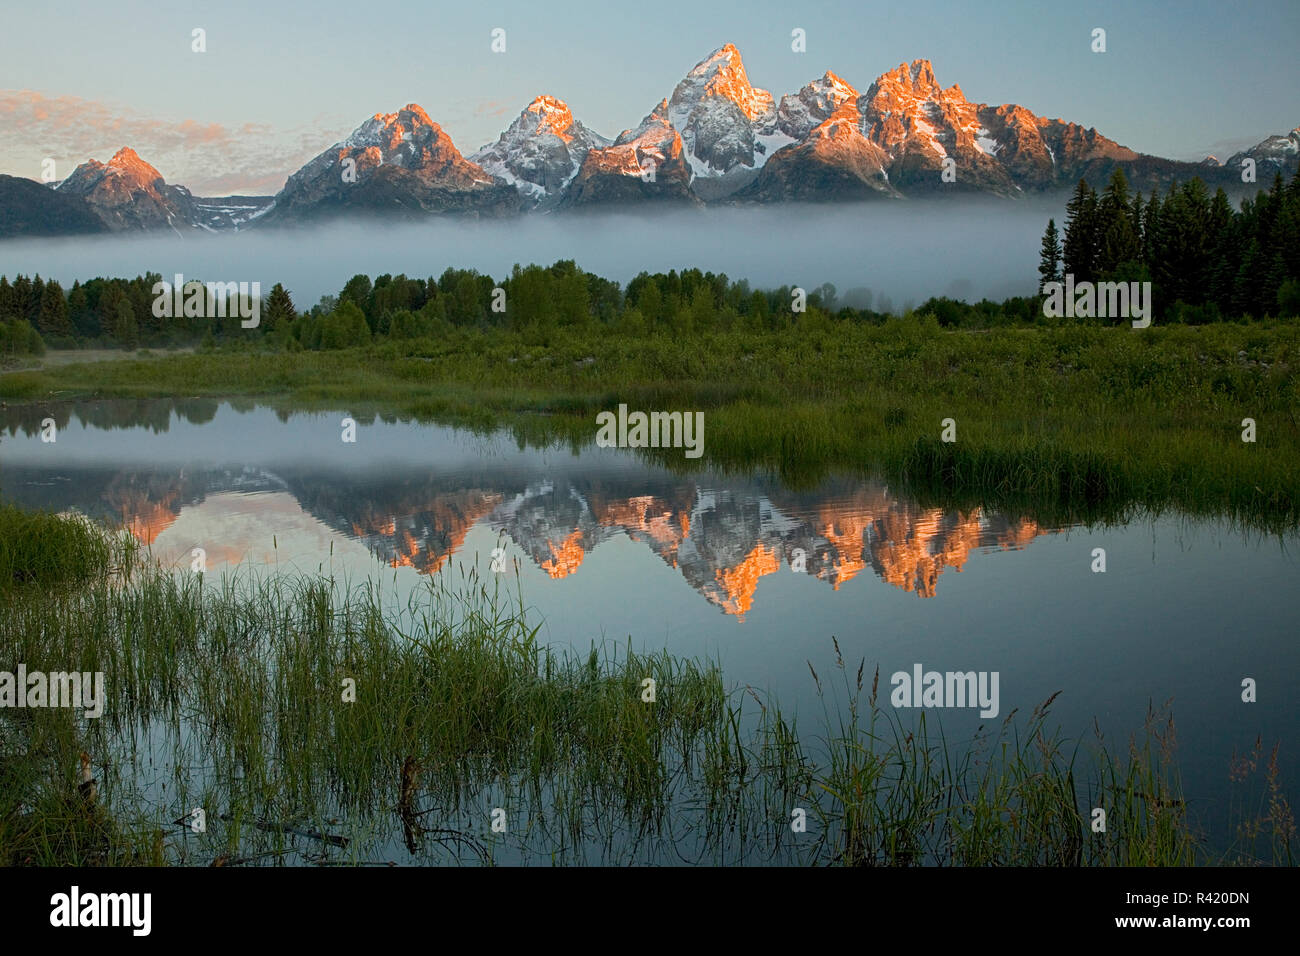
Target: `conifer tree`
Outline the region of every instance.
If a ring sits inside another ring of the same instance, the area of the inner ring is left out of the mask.
[[[15,304],[16,296],[14,291],[6,276],[0,275],[0,321],[17,318],[18,310]]]
[[[1127,181],[1122,169],[1118,166],[1112,174],[1111,178],[1098,204],[1097,215],[1097,243],[1094,264],[1096,277],[1103,278],[1124,264],[1138,259],[1140,255],[1140,244],[1138,236],[1133,229]]]
[[[1060,268],[1061,260],[1061,247],[1059,235],[1054,219],[1050,219],[1043,237],[1038,270],[1040,276],[1039,287],[1039,293],[1043,294],[1044,286],[1050,282],[1058,282],[1062,280]]]
[[[1081,179],[1066,207],[1067,214],[1063,247],[1063,268],[1065,273],[1073,276],[1076,283],[1093,279],[1096,244],[1097,199],[1095,193],[1085,180]]]
[[[276,283],[272,288],[263,306],[262,324],[265,328],[266,332],[270,333],[290,325],[297,317],[296,309],[289,294],[280,283]]]
[[[70,338],[75,334],[69,319],[66,302],[61,285],[53,279],[46,283],[42,292],[37,328],[42,337],[47,338],[53,337]]]

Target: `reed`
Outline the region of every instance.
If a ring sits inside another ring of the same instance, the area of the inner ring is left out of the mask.
[[[864,662],[809,665],[824,709],[820,722],[797,724],[769,694],[726,684],[717,665],[610,642],[579,653],[545,647],[515,582],[455,565],[399,602],[376,577],[354,584],[326,575],[293,577],[244,569],[219,578],[167,571],[148,559],[123,559],[126,542],[70,517],[44,516],[47,541],[101,537],[93,575],[79,563],[78,587],[11,586],[0,622],[0,669],[104,671],[108,700],[98,720],[67,709],[0,710],[0,863],[49,865],[445,862],[597,863],[666,862],[886,865],[1181,865],[1232,862],[1293,862],[1294,821],[1275,780],[1245,816],[1248,840],[1201,835],[1177,775],[1171,721],[1159,713],[1118,752],[1099,739],[1072,741],[1050,727],[1050,702],[958,744],[924,718],[909,726],[878,700],[879,675]],[[1107,807],[1107,832],[1090,831],[1089,807]],[[807,810],[807,834],[790,830],[792,809]],[[82,753],[95,778],[91,797],[81,783]],[[204,833],[190,828],[197,806],[207,813]],[[505,831],[492,828],[492,809],[503,808]],[[18,534],[29,527],[11,516],[3,527]],[[645,700],[647,677],[655,680],[654,702]]]

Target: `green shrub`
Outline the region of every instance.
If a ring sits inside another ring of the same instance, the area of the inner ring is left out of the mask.
[[[16,320],[0,322],[0,354],[41,356],[45,354],[46,344],[32,325],[25,318]]]

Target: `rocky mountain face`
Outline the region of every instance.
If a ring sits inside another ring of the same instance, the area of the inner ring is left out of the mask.
[[[741,167],[759,168],[775,150],[793,141],[792,137],[779,130],[776,105],[771,94],[750,84],[738,50],[732,44],[727,44],[694,67],[677,85],[667,103],[667,119],[681,133],[686,160],[695,176],[701,178],[722,177]]]
[[[107,232],[108,228],[85,200],[81,197],[61,194],[47,186],[33,180],[0,174],[0,238],[13,237],[35,237],[81,235]]]
[[[588,153],[593,149],[610,146],[610,141],[588,129],[573,117],[569,107],[562,101],[547,94],[533,100],[496,142],[472,154],[469,160],[517,189],[526,203],[536,206],[547,205],[558,199],[577,175]]]
[[[565,197],[565,206],[576,207],[613,203],[639,203],[646,202],[693,203],[699,201],[691,189],[692,172],[686,157],[682,137],[668,118],[669,103],[664,99],[635,129],[623,131],[611,146],[589,150]]]
[[[58,194],[82,198],[107,226],[114,231],[169,228],[179,232],[197,228],[202,218],[189,191],[182,187],[167,184],[158,170],[143,160],[130,147],[123,147],[106,164],[91,160],[78,166],[71,175],[56,187]]]
[[[492,216],[515,212],[522,204],[517,190],[463,157],[448,135],[417,104],[410,104],[395,113],[375,115],[341,143],[325,150],[291,176],[260,223],[291,223],[319,220],[350,213],[373,214],[396,219],[421,218],[434,212]]]
[[[765,202],[789,200],[813,201],[831,198],[854,200],[881,196],[898,197],[886,171],[890,158],[887,152],[864,134],[858,91],[829,71],[823,77],[803,87],[798,94],[783,96],[778,113],[779,129],[791,139],[791,144],[777,151],[763,167],[756,180],[736,194],[739,200]]]
[[[160,172],[129,148],[120,149],[106,164],[91,159],[77,167],[64,181],[50,186],[15,177],[0,176],[0,238],[24,235],[73,235],[104,232],[168,230],[184,237],[200,230],[212,232],[237,229],[263,214],[271,202],[271,197],[237,196],[210,199],[194,196],[185,187],[166,183]]]
[[[1103,181],[1117,165],[1123,165],[1137,188],[1149,188],[1156,182],[1198,174],[1197,166],[1140,155],[1091,130],[1061,120],[1040,118],[1018,105],[992,106],[970,102],[957,84],[945,89],[938,84],[930,61],[916,60],[883,74],[861,95],[831,72],[782,102],[783,128],[799,141],[776,154],[751,186],[737,195],[738,199],[770,202],[790,199],[829,200],[875,196],[912,196],[978,192],[1007,196],[1071,185],[1082,177]]]
[[[777,121],[778,127],[791,141],[803,141],[817,127],[832,116],[844,104],[851,101],[855,103],[860,94],[857,90],[832,72],[828,71],[822,77],[809,83],[796,93],[783,96],[779,105]]]

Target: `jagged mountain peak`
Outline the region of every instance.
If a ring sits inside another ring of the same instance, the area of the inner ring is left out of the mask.
[[[82,197],[110,229],[162,228],[195,227],[201,225],[203,217],[186,188],[167,184],[159,171],[143,159],[131,147],[122,147],[105,164],[92,159],[79,165],[57,188],[60,193]]]
[[[541,94],[529,103],[520,117],[520,121],[530,118],[535,122],[534,133],[548,132],[563,138],[568,137],[568,132],[574,121],[570,108],[563,100],[548,94]]]
[[[1259,164],[1264,176],[1294,169],[1300,156],[1300,126],[1288,133],[1270,136],[1252,147],[1236,154],[1229,158],[1225,165],[1238,170],[1243,160],[1250,159]]]
[[[81,164],[60,184],[59,188],[81,184],[91,186],[109,176],[119,179],[125,179],[142,188],[164,180],[161,173],[154,167],[139,156],[133,148],[124,146],[115,153],[106,164],[92,159]]]
[[[916,59],[909,64],[904,63],[878,77],[865,94],[867,99],[883,101],[892,100],[901,104],[923,103],[927,102],[948,105],[960,105],[968,103],[959,85],[955,84],[945,90],[938,84],[931,61],[924,59]]]
[[[417,104],[411,103],[393,113],[377,113],[356,129],[347,139],[322,152],[292,175],[261,222],[282,222],[330,216],[346,211],[410,218],[432,213],[457,212],[475,215],[496,215],[513,211],[520,204],[517,192],[462,155],[446,132]]]
[[[720,73],[734,73],[737,69],[743,73],[743,63],[738,49],[733,43],[727,43],[713,51],[707,56],[696,64],[688,73],[687,77],[708,77]]]
[[[857,91],[853,86],[832,71],[827,70],[819,80],[813,82],[822,84],[827,87],[834,89],[846,91],[856,95]]]
[[[896,68],[883,74],[876,82],[882,84],[897,84],[909,89],[918,96],[940,93],[941,89],[937,83],[931,61],[927,59],[916,59],[910,63],[902,63]]]
[[[531,101],[497,140],[471,155],[469,159],[490,173],[507,181],[529,201],[539,205],[559,194],[576,175],[590,149],[608,146],[609,141],[588,129],[573,117],[568,105],[556,97],[544,93]]]
[[[536,137],[554,136],[567,143],[577,142],[579,148],[589,148],[593,145],[607,145],[609,141],[590,130],[574,118],[569,107],[563,100],[548,94],[542,94],[533,99],[499,138],[496,145],[501,146]],[[487,153],[492,147],[485,147],[474,156]]]
[[[413,122],[425,125],[436,125],[423,108],[419,104],[411,102],[407,104],[394,114],[383,114],[384,122],[402,121]]]
[[[677,85],[663,108],[664,117],[681,133],[686,158],[693,176],[709,178],[723,176],[742,167],[752,169],[762,165],[772,150],[788,142],[788,138],[778,133],[775,101],[770,92],[751,85],[739,52],[733,44],[726,44],[695,65]],[[781,141],[764,140],[776,134]]]
[[[674,91],[671,101],[675,106],[692,105],[707,97],[719,97],[734,103],[749,120],[753,121],[770,113],[774,105],[773,97],[768,91],[756,88],[749,82],[740,53],[733,44],[728,43],[716,50],[690,70]]]
[[[645,116],[637,127],[623,131],[616,139],[613,145],[618,146],[641,142],[651,138],[657,140],[677,137],[678,131],[669,118],[669,101],[665,99],[655,106],[650,113]]]
[[[107,165],[109,168],[126,171],[151,173],[155,178],[162,178],[157,170],[141,158],[135,150],[128,146],[123,146],[111,157]]]
[[[671,200],[689,202],[698,201],[690,189],[691,171],[686,161],[682,135],[669,119],[669,100],[662,100],[635,129],[624,130],[612,145],[591,149],[587,152],[568,192],[566,203],[576,206],[611,200],[618,201]]]
[[[346,148],[377,146],[390,151],[408,138],[417,138],[423,141],[433,140],[445,135],[439,125],[433,121],[422,107],[415,103],[410,103],[394,113],[377,113],[358,127],[340,146]]]
[[[783,96],[778,111],[777,125],[781,132],[798,141],[810,134],[817,126],[830,118],[844,103],[857,101],[859,93],[854,87],[832,72],[827,71],[823,76],[807,84],[796,93]]]

